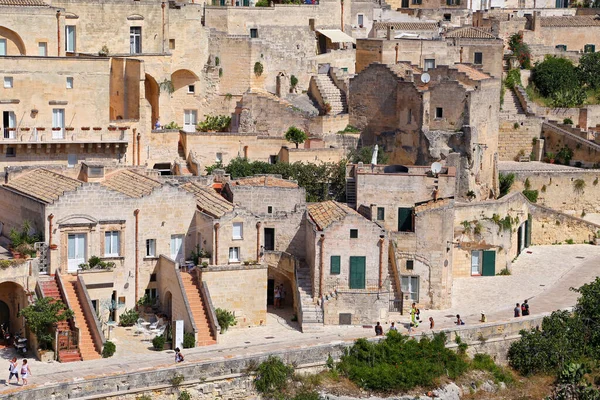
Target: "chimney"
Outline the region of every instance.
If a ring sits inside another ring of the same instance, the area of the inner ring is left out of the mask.
[[[388,25],[387,28],[387,36],[386,34],[387,40],[390,40],[394,38],[395,34],[394,27],[390,25]]]
[[[533,14],[533,31],[541,32],[541,12],[539,11],[535,11]]]

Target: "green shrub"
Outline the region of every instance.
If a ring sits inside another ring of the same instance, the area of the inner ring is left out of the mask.
[[[136,400],[152,400],[152,397],[150,395],[144,394],[145,395],[141,395],[137,397],[136,396]]]
[[[136,310],[132,309],[128,310],[126,309],[121,315],[119,319],[119,325],[124,327],[128,327],[132,326],[136,323],[139,318],[139,314]]]
[[[213,116],[207,115],[204,121],[198,123],[197,130],[203,132],[213,131],[220,132],[225,132],[228,128],[231,122],[231,117],[223,115]]]
[[[152,340],[153,348],[158,351],[162,351],[164,349],[165,341],[165,337],[162,335],[158,335]]]
[[[501,382],[510,383],[514,382],[514,378],[510,371],[497,365],[489,355],[485,354],[476,354],[473,359],[471,363],[471,368],[475,370],[479,370],[491,372],[493,376],[496,383]]]
[[[536,204],[539,194],[538,190],[526,190],[528,189],[522,191],[523,195],[531,202]]]
[[[191,400],[192,398],[191,394],[185,390],[181,391],[178,397],[178,400]]]
[[[555,107],[573,107],[582,104],[585,98],[585,93],[579,81],[579,76],[576,68],[570,60],[564,58],[548,57],[543,62],[536,65],[532,71],[532,81],[539,93],[543,96],[549,98]]]
[[[258,0],[255,4],[256,7],[269,7],[269,1],[267,0]]]
[[[572,244],[570,245],[574,244],[574,240],[570,238],[568,239],[566,239],[565,242],[567,244]]]
[[[181,125],[180,127],[175,121],[171,121],[171,122],[165,125],[164,128],[164,129],[175,130],[181,129]]]
[[[504,267],[500,272],[495,275],[500,276],[506,276],[511,275],[511,271],[507,268],[509,267]]]
[[[261,76],[264,70],[263,64],[261,62],[257,61],[254,65],[254,72],[257,77]]]
[[[434,335],[433,340],[423,336],[420,340],[412,339],[392,331],[381,341],[375,344],[364,339],[358,339],[342,358],[338,366],[338,370],[363,389],[382,391],[400,391],[409,390],[417,386],[428,387],[433,386],[439,377],[444,376],[454,379],[468,370],[468,363],[459,355],[446,347],[446,336],[442,333]]]
[[[268,395],[282,393],[287,384],[288,380],[292,375],[294,370],[292,366],[286,366],[280,358],[273,356],[269,356],[268,359],[260,364],[257,369],[257,374],[254,381],[254,385],[257,391],[262,394]]]
[[[299,82],[297,77],[295,75],[291,75],[290,80],[290,84],[292,88],[295,88]]]
[[[521,77],[520,70],[516,69],[511,69],[507,74],[507,76],[505,80],[505,84],[507,88],[514,89],[516,86],[521,85]]]
[[[111,341],[106,341],[103,348],[102,353],[102,357],[104,358],[108,358],[112,356],[116,351],[116,345]]]
[[[195,342],[195,338],[193,333],[186,332],[184,333],[183,344],[183,348],[194,348],[196,343]]]
[[[44,297],[37,300],[33,303],[22,309],[18,314],[19,317],[24,317],[28,328],[30,332],[34,333],[38,340],[39,346],[41,350],[51,349],[54,336],[53,331],[53,327],[57,322],[66,320],[72,318],[74,314],[73,310],[69,309],[61,300],[55,300],[49,297]]]
[[[515,180],[515,175],[514,173],[510,173],[506,174],[500,173],[499,176],[500,197],[502,197],[508,194]]]
[[[291,399],[294,400],[320,400],[321,398],[318,392],[314,390],[310,390],[302,389]]]
[[[230,326],[236,326],[237,322],[233,313],[225,309],[217,308],[215,311],[219,325],[221,329],[221,334],[227,331]]]
[[[573,123],[572,119],[568,118],[566,118],[563,120],[563,124],[572,125]]]
[[[573,190],[575,194],[579,196],[584,194],[585,189],[586,185],[585,181],[582,179],[575,179],[577,180],[573,181]]]
[[[171,379],[170,381],[173,386],[176,387],[180,386],[183,382],[185,379],[183,375],[179,374],[175,374]]]

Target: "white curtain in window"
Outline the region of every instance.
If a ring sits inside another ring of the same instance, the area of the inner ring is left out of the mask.
[[[119,256],[119,231],[110,231],[105,233],[105,256]]]
[[[242,237],[243,231],[242,233],[243,227],[243,223],[239,222],[235,223],[233,223],[233,239],[242,239]]]

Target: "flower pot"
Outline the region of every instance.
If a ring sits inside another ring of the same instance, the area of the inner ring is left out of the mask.
[[[82,127],[81,130],[86,131],[90,130],[90,127]]]
[[[52,250],[55,250],[59,247],[55,244],[53,244],[48,247]]]
[[[7,128],[8,131],[16,131],[16,128]]]
[[[12,255],[14,259],[19,259],[23,258],[23,255],[20,253],[12,249],[10,250]]]
[[[64,129],[67,131],[74,131],[74,128],[72,127],[68,127]]]
[[[117,127],[109,126],[108,129],[110,131],[116,131],[117,129]]]
[[[20,129],[23,131],[28,131],[31,129],[29,127],[25,127]]]
[[[52,131],[59,131],[63,129],[59,127],[58,127],[54,127],[53,126]]]
[[[128,127],[119,127],[118,129],[122,131],[128,130],[130,128]]]
[[[94,127],[93,130],[95,131],[99,131],[103,129],[100,127]]]
[[[45,128],[43,127],[39,127],[35,129],[37,129],[37,131],[45,131]]]

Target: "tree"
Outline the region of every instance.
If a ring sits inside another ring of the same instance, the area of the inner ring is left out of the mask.
[[[512,52],[519,62],[522,69],[527,69],[531,68],[531,55],[530,50],[527,44],[523,42],[523,37],[521,33],[515,33],[510,37],[509,42],[509,47]]]
[[[296,146],[298,149],[298,145],[305,142],[307,138],[307,136],[305,132],[294,126],[289,127],[289,128],[285,134],[285,139],[290,142],[294,143]]]
[[[66,307],[62,301],[45,297],[38,300],[33,304],[26,307],[19,312],[19,316],[25,318],[27,325],[31,332],[35,334],[38,340],[41,349],[46,349],[51,348],[53,337],[51,333],[53,327],[56,323],[73,317],[74,312]]]
[[[594,53],[586,53],[581,56],[579,65],[578,70],[580,77],[581,81],[590,88],[596,90],[600,89],[600,52],[596,52]]]
[[[585,98],[585,96],[579,80],[579,74],[576,68],[570,60],[562,58],[551,57],[547,57],[543,62],[536,65],[532,71],[532,81],[539,92],[543,97],[551,98],[555,106],[564,107],[573,107],[581,104]]]

